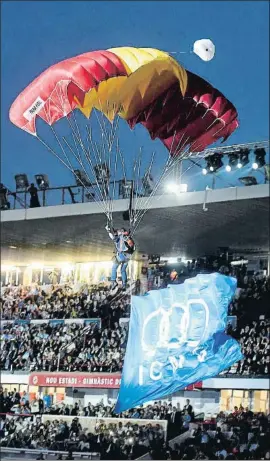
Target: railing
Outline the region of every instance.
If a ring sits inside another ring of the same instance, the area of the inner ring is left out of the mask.
[[[260,141],[248,143],[240,144],[236,144],[228,146],[223,146],[210,148],[200,152],[187,152],[183,155],[182,159],[197,158],[204,158],[208,156],[212,155],[215,153],[219,153],[224,155],[227,154],[239,152],[241,149],[245,149],[254,150],[260,148],[268,149],[269,147],[269,140],[265,140],[267,141]]]
[[[84,187],[75,185],[55,187],[42,190],[38,191],[38,194],[41,194],[42,198],[41,203],[42,206],[55,205],[70,203],[74,204],[79,203],[83,203],[88,202],[94,200],[89,200],[89,195]],[[27,201],[30,194],[27,190],[23,191],[19,191],[13,192],[8,189],[8,201],[13,202],[9,209],[28,208]],[[55,203],[48,203],[48,197],[49,193],[53,202]]]
[[[39,190],[38,193],[41,197],[40,206],[44,207],[49,206],[84,203],[95,202],[98,200],[91,199],[90,195],[84,187],[72,185],[73,186],[66,186],[50,188],[43,190]],[[19,191],[13,192],[8,189],[7,198],[8,204],[0,209],[3,210],[25,209],[29,208],[28,201],[30,202],[30,193],[27,191]],[[262,181],[257,184],[266,184],[268,181],[262,172]],[[115,195],[114,200],[126,198],[119,195]],[[215,189],[215,176],[214,174],[212,188]],[[146,197],[147,195],[140,194],[140,198]],[[158,196],[158,191],[154,194]],[[231,183],[228,187],[232,187]],[[237,187],[241,187],[238,183]]]
[[[1,446],[1,454],[4,458],[4,454],[17,454],[22,455],[27,455],[34,456],[42,454],[45,459],[52,459],[52,457],[57,457],[60,455],[68,456],[69,452],[67,451],[63,451],[40,449],[15,448],[12,448]],[[100,453],[92,452],[72,452],[73,459],[77,459],[98,460],[100,459]],[[30,459],[26,456],[25,459]]]

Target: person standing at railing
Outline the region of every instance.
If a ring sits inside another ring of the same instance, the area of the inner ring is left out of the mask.
[[[31,183],[30,188],[29,186],[28,191],[30,194],[30,208],[40,207],[40,204],[38,194],[38,190],[35,186],[34,183]]]
[[[6,187],[1,183],[0,184],[0,210],[9,210],[10,208],[10,203],[8,201],[7,194],[8,192]]]

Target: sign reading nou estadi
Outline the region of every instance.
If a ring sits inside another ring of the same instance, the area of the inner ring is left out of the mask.
[[[68,372],[64,373],[58,372],[55,373],[51,372],[40,372],[30,374],[29,379],[29,385],[40,386],[70,387],[85,388],[119,388],[121,380],[121,374],[119,373],[112,374],[108,373],[72,373]]]
[[[116,389],[120,388],[121,378],[121,373],[116,373],[112,374],[108,373],[94,373],[54,372],[38,372],[36,373],[31,373],[29,377],[29,385],[49,387],[62,387],[66,388],[70,387],[85,388],[93,388]],[[197,383],[189,386],[185,390],[190,390],[202,388],[202,382]]]

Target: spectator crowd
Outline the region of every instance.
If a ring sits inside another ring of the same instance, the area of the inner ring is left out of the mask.
[[[249,408],[235,407],[232,413],[221,412],[214,418],[202,421],[195,421],[192,407],[187,399],[186,404],[181,411],[179,403],[175,407],[167,402],[159,402],[122,413],[115,421],[109,421],[103,418],[114,417],[112,404],[105,406],[102,402],[96,405],[88,404],[85,408],[77,404],[71,406],[63,404],[45,409],[43,415],[50,414],[55,415],[54,419],[47,421],[38,413],[31,416],[10,414],[0,419],[0,446],[12,448],[33,448],[42,450],[47,449],[57,451],[95,452],[100,453],[101,459],[135,459],[150,451],[150,459],[157,460],[174,459],[186,460],[209,459],[223,460],[270,459],[269,441],[270,429],[270,416],[263,413],[253,413]],[[187,436],[181,444],[169,444],[166,440],[165,432],[160,420],[168,420],[168,439],[172,438],[175,433],[186,432]],[[82,421],[81,416],[91,416],[98,417],[93,430],[89,430]],[[137,419],[153,419],[152,423],[146,421],[138,425]],[[14,401],[19,400],[19,393],[13,395]],[[67,420],[66,416],[74,417]]]
[[[79,417],[75,417],[68,422],[61,418],[43,422],[41,417],[32,418],[12,417],[1,421],[1,428],[0,432],[1,438],[0,446],[4,447],[15,448],[43,449],[57,451],[68,451],[100,453],[100,459],[135,459],[152,449],[163,445],[165,435],[162,426],[157,423],[139,425],[132,421],[123,423],[119,420],[114,423],[109,423],[104,420],[98,420],[93,431],[91,432],[81,424]]]
[[[181,411],[179,403],[175,406],[167,402],[159,402],[126,411],[119,415],[113,414],[113,405],[105,405],[101,402],[95,405],[89,403],[84,407],[77,403],[70,405],[63,403],[57,405],[45,407],[42,399],[28,403],[26,391],[21,397],[15,388],[12,393],[2,389],[0,395],[1,410],[9,413],[1,418],[1,447],[46,449],[60,451],[100,452],[102,459],[134,459],[149,451],[160,451],[166,445],[164,427],[159,421],[168,421],[168,436],[172,437],[180,432],[188,430],[189,424],[194,418],[193,409],[188,399]],[[96,417],[95,431],[91,432],[86,429],[80,419],[82,417]],[[42,414],[45,418],[48,414],[56,416],[52,421],[43,421]],[[153,420],[153,423],[146,422],[138,425],[136,420]],[[115,418],[115,422],[109,421],[103,418]],[[66,416],[74,417],[67,420]],[[18,408],[23,413],[18,413]]]
[[[77,323],[59,324],[21,324],[17,325],[13,323],[3,326],[1,337],[1,346],[0,365],[2,370],[10,370],[14,372],[19,370],[36,371],[60,371],[95,372],[115,372],[121,370],[125,351],[126,337],[126,329],[119,326],[117,321],[109,328],[100,329],[97,323],[91,323],[86,326]]]
[[[127,329],[120,323],[120,319],[129,315],[130,297],[126,295],[114,300],[105,287],[91,289],[84,287],[79,294],[74,294],[68,286],[52,289],[47,295],[39,286],[31,290],[15,289],[7,289],[2,297],[2,317],[23,318],[28,319],[53,316],[59,319],[74,317],[74,323],[67,323],[59,324],[52,322],[38,323],[2,322],[1,329],[1,340],[0,361],[1,369],[15,372],[19,370],[38,371],[116,372],[121,371],[127,338]],[[237,325],[234,329],[229,323],[227,332],[236,338],[240,342],[244,356],[243,360],[229,369],[225,373],[244,375],[258,375],[267,376],[270,372],[270,320],[267,314],[270,288],[268,279],[257,277],[250,278],[244,277],[233,301],[229,307],[229,314],[237,316]],[[92,317],[101,318],[102,328],[96,322],[86,326],[75,322],[76,318]]]
[[[160,401],[145,406],[141,405],[140,407],[122,412],[118,417],[114,412],[114,405],[110,404],[104,405],[103,401],[95,405],[89,403],[84,408],[81,403],[76,402],[71,405],[60,402],[56,404],[47,403],[47,399],[35,399],[30,402],[27,393],[24,391],[21,396],[17,391],[16,388],[8,393],[7,389],[0,388],[0,414],[7,414],[5,413],[20,415],[44,414],[83,417],[113,418],[115,417],[136,419],[167,420],[170,427],[176,425],[186,427],[186,423],[192,421],[194,418],[193,408],[188,398],[182,410],[179,403],[175,406],[166,401]]]
[[[223,412],[219,413],[216,418],[209,421],[205,421],[199,424],[193,424],[194,428],[190,430],[189,437],[180,445],[176,445],[161,457],[159,455],[151,459],[168,459],[205,460],[209,459],[214,460],[250,460],[261,459],[265,460],[270,459],[269,439],[270,431],[270,417],[262,413],[255,414],[247,408],[240,407],[240,408],[235,407],[233,412],[227,415]]]
[[[262,413],[254,415],[249,409],[237,408],[230,414],[221,413],[209,422],[199,423],[195,421],[192,407],[188,401],[182,409],[167,402],[158,402],[124,412],[113,422],[108,423],[104,418],[115,417],[112,404],[89,404],[84,407],[78,403],[71,405],[62,402],[54,405],[48,404],[41,398],[30,401],[26,391],[21,394],[15,390],[0,389],[0,413],[5,414],[0,420],[0,446],[14,448],[30,448],[64,451],[99,452],[102,459],[135,459],[147,452],[155,459],[270,459],[270,454],[267,444],[269,437],[269,418]],[[130,316],[130,297],[126,294],[114,299],[105,285],[97,287],[82,286],[78,291],[68,285],[44,287],[36,285],[31,287],[2,287],[0,305],[2,322],[1,326],[0,363],[1,369],[15,373],[19,371],[118,372],[122,370],[128,332],[127,323],[119,320]],[[229,308],[229,315],[238,317],[236,325],[228,323],[227,332],[239,341],[245,358],[223,373],[247,376],[270,376],[270,321],[268,311],[270,280],[260,275],[249,277],[245,274],[240,274],[237,292]],[[184,443],[171,447],[166,441],[160,420],[167,420],[170,438],[181,432],[190,431]],[[97,417],[99,421],[94,430],[89,431],[81,422],[81,417]],[[42,415],[55,415],[54,421],[43,421]],[[136,420],[152,420],[151,424],[137,425]],[[125,418],[131,422],[120,421]],[[84,321],[92,318],[91,322]]]
[[[90,287],[83,285],[79,290],[75,290],[68,285],[60,286],[39,286],[37,284],[27,287],[16,286],[10,287],[2,287],[0,303],[1,320],[47,320],[52,319],[93,318],[98,317],[106,321],[117,321],[121,318],[129,316],[130,310],[130,296],[121,296],[120,299],[113,300],[108,287],[104,286],[98,287],[94,286]]]

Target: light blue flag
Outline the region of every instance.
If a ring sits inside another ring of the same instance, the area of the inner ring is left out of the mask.
[[[180,285],[172,285],[165,289],[150,292],[143,296],[133,296],[129,329],[129,333],[120,389],[114,412],[119,413],[148,401],[159,399],[195,383],[217,375],[222,371],[243,358],[238,342],[224,333],[226,327],[228,306],[236,290],[236,279],[216,273],[199,275],[186,281]]]

